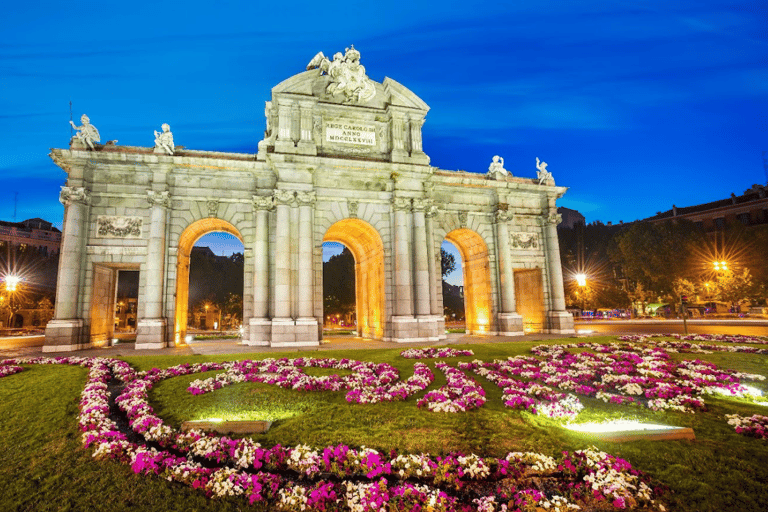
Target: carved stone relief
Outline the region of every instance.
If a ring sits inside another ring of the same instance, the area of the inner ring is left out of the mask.
[[[538,249],[540,245],[539,238],[537,233],[513,233],[510,235],[512,248],[519,249]]]
[[[101,215],[97,217],[97,236],[104,238],[141,238],[142,234],[142,223],[143,219],[141,217],[111,216]]]

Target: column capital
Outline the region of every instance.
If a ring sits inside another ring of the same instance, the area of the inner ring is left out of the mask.
[[[86,205],[90,204],[91,197],[90,192],[83,187],[74,187],[62,186],[61,188],[59,200],[62,205],[67,206],[73,203],[78,203]]]
[[[396,211],[411,211],[412,209],[411,199],[403,197],[393,197],[392,200],[393,209]]]
[[[429,199],[425,198],[413,198],[413,211],[427,211],[433,202]]]
[[[317,198],[315,191],[297,191],[296,194],[296,199],[300,207],[301,206],[312,206],[316,202]]]
[[[295,202],[295,192],[287,190],[275,190],[273,193],[274,202],[278,205],[285,205],[292,206]]]
[[[542,226],[552,225],[556,226],[562,222],[562,215],[554,212],[550,212],[547,216],[542,216],[538,218]]]
[[[259,196],[255,195],[252,197],[253,205],[254,210],[266,210],[268,211],[274,209],[275,201],[273,196]]]
[[[153,206],[158,206],[168,208],[171,206],[171,197],[169,191],[161,191],[147,190],[147,199],[149,204]]]
[[[496,223],[503,223],[511,221],[514,217],[514,214],[505,209],[497,209],[494,213],[494,218]]]
[[[427,218],[432,218],[438,215],[441,211],[439,207],[433,203],[431,203],[426,209],[425,214]]]

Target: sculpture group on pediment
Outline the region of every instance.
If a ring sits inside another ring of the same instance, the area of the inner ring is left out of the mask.
[[[90,124],[90,120],[88,116],[84,114],[81,117],[82,126],[75,125],[72,120],[69,121],[71,125],[77,132],[74,137],[83,143],[88,148],[94,151],[95,147],[94,143],[100,142],[100,134],[94,125]]]
[[[333,60],[328,59],[322,52],[317,53],[307,66],[307,70],[319,69],[321,75],[325,74],[330,78],[330,82],[326,88],[326,93],[331,96],[343,95],[345,103],[364,103],[371,100],[376,94],[375,85],[366,75],[365,68],[360,62],[360,53],[353,46],[345,49],[344,56],[339,52],[333,55]]]

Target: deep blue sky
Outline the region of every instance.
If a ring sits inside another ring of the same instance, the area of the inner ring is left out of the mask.
[[[47,158],[48,148],[68,146],[70,99],[76,120],[86,112],[105,140],[118,139],[120,144],[152,146],[154,133],[164,121],[171,125],[177,144],[191,149],[254,152],[264,130],[264,106],[272,86],[302,70],[318,50],[330,55],[354,43],[371,78],[380,82],[387,75],[414,91],[432,108],[423,129],[424,149],[438,168],[485,172],[494,154],[501,154],[513,175],[534,177],[536,156],[547,162],[558,184],[571,188],[559,204],[581,211],[589,221],[629,221],[654,215],[658,211],[719,199],[767,181],[760,152],[768,149],[768,5],[764,0],[748,2],[684,1],[542,1],[477,3],[463,2],[258,2],[253,0],[240,4],[203,2],[112,2],[89,4],[66,2],[12,2],[3,9],[0,30],[0,220],[14,220],[14,192],[18,192],[17,220],[39,216],[60,225],[64,211],[56,199],[66,175]]]

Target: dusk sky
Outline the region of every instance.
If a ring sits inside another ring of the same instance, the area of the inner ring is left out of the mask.
[[[387,75],[412,90],[432,108],[423,129],[423,147],[435,167],[485,173],[493,155],[501,155],[513,176],[534,177],[536,156],[547,162],[558,185],[570,187],[559,205],[579,210],[588,221],[633,221],[672,208],[720,199],[767,181],[762,152],[768,150],[768,3],[662,0],[622,2],[562,1],[492,2],[358,2],[134,3],[11,2],[5,7],[0,25],[3,37],[0,59],[0,220],[14,220],[14,197],[18,192],[17,220],[40,216],[61,227],[63,211],[57,196],[66,176],[47,156],[50,147],[66,147],[70,137],[70,100],[75,121],[85,112],[106,141],[117,139],[119,145],[153,146],[153,131],[169,122],[177,145],[192,149],[254,153],[265,128],[264,106],[274,85],[301,71],[318,51],[331,55],[354,43],[370,78],[381,82]]]

